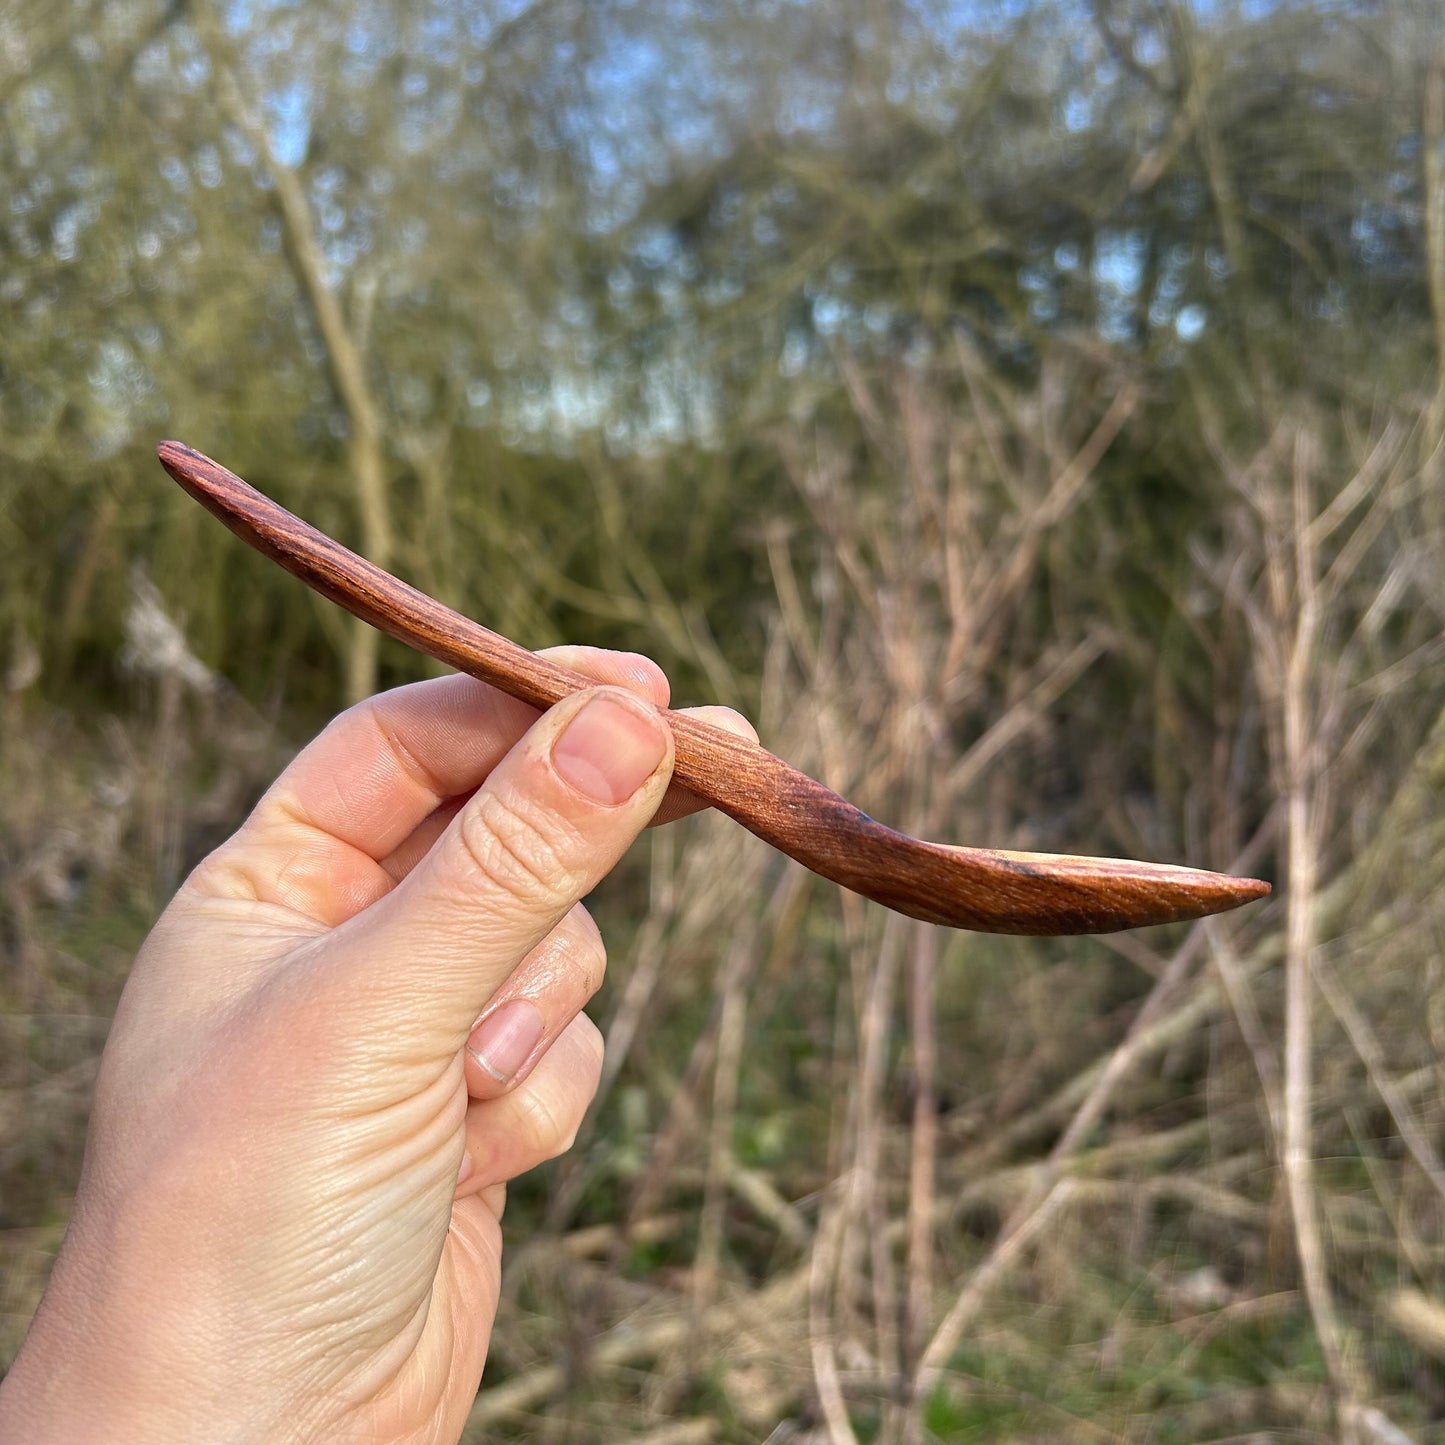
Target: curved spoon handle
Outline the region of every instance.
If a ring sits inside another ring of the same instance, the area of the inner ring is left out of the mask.
[[[678,712],[662,710],[675,738],[675,779],[762,838],[822,876],[898,911],[928,921],[986,932],[1049,935],[1103,932],[1204,916],[1238,906],[1271,891],[1266,883],[1186,868],[1132,861],[953,847],[916,839],[889,829],[760,746]],[[243,540],[343,608],[396,639],[541,709],[595,683],[473,622],[372,564],[299,519],[215,461],[176,441],[165,441],[157,448],[161,464],[180,485]]]

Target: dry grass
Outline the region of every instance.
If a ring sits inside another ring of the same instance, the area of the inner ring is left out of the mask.
[[[1440,954],[1445,893],[1442,522],[1414,418],[1288,416],[1254,452],[1239,456],[1216,426],[1193,533],[1172,571],[1128,551],[1129,500],[1101,493],[1108,456],[1128,441],[1141,394],[1085,355],[1060,359],[1036,393],[1015,397],[962,353],[937,371],[871,375],[842,357],[853,429],[796,426],[773,439],[807,518],[760,533],[776,596],[756,718],[769,745],[892,823],[957,841],[1149,854],[1271,873],[1282,885],[1274,902],[1205,925],[1097,940],[1003,940],[932,930],[839,895],[716,816],[658,834],[602,900],[614,940],[603,1092],[572,1155],[514,1192],[507,1286],[490,1370],[467,1440],[811,1441],[1292,1439],[1445,1441],[1438,1321],[1445,1292],[1445,1021]],[[129,947],[207,818],[230,815],[269,762],[222,728],[207,761],[195,750],[218,705],[159,686],[142,716],[41,783],[41,719],[17,696],[5,717],[6,1069],[0,1126],[6,1196],[6,1344],[12,1349],[62,1220],[90,1072]],[[84,871],[84,950],[50,882]],[[693,662],[739,696],[749,691],[713,650]]]
[[[1081,610],[1038,613],[1040,591],[1108,587],[1108,578],[1059,577],[1058,538],[1130,403],[1089,403],[1083,366],[1058,386],[1058,413],[979,397],[966,424],[912,376],[881,396],[849,376],[873,460],[799,432],[781,442],[816,526],[766,538],[779,601],[760,723],[778,749],[904,827],[950,837],[1175,853],[1281,876],[1277,902],[1194,929],[1091,942],[1019,943],[940,933],[831,896],[715,819],[654,855],[653,905],[635,951],[619,960],[609,1077],[615,1084],[584,1155],[563,1166],[547,1228],[601,1253],[579,1257],[532,1234],[512,1271],[495,1387],[480,1396],[469,1438],[624,1438],[688,1416],[734,1440],[1349,1438],[1444,1439],[1424,1301],[1442,1292],[1438,963],[1442,838],[1434,802],[1441,767],[1438,533],[1408,422],[1386,421],[1327,466],[1323,426],[1296,417],[1251,458],[1215,455],[1222,504],[1177,604],[1212,710],[1192,750],[1166,763],[1174,809],[1119,788],[1127,759],[1060,767],[1057,710],[1100,657],[1138,646]],[[1179,657],[1153,663],[1155,726],[1200,727]],[[1051,764],[1084,790],[1047,811]],[[687,1038],[686,1064],[664,1061]]]

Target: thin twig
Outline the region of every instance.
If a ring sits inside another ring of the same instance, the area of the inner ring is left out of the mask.
[[[1059,1180],[1048,1192],[1045,1198],[996,1243],[938,1326],[922,1354],[918,1371],[918,1391],[924,1398],[934,1387],[990,1290],[1008,1271],[1023,1251],[1072,1197],[1074,1185],[1071,1180]]]
[[[1310,712],[1310,689],[1319,623],[1316,559],[1310,539],[1312,465],[1303,437],[1298,437],[1294,456],[1290,547],[1282,537],[1266,537],[1267,575],[1274,619],[1282,631],[1283,672],[1276,680],[1281,711],[1282,770],[1287,845],[1283,1166],[1305,1293],[1328,1372],[1344,1415],[1359,1396],[1357,1376],[1350,1364],[1330,1285],[1319,1219],[1312,1140],[1312,969],[1316,945],[1316,890],[1319,874],[1317,772],[1310,764],[1313,751]]]
[[[1341,986],[1322,956],[1316,955],[1314,962],[1314,979],[1326,1001],[1344,1028],[1377,1093],[1389,1112],[1403,1142],[1431,1186],[1445,1199],[1445,1165],[1388,1071],[1384,1052],[1368,1022]]]

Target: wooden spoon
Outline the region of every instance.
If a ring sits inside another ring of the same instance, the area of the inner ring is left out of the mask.
[[[675,738],[675,779],[810,870],[893,909],[930,922],[985,932],[1042,935],[1097,933],[1196,918],[1230,909],[1270,893],[1268,883],[1187,868],[1134,861],[958,847],[923,841],[887,828],[761,747],[676,711],[662,710]],[[212,459],[176,441],[165,441],[157,448],[161,463],[179,484],[250,545],[356,616],[418,650],[542,709],[595,682],[550,661],[480,626],[371,564],[300,520]]]

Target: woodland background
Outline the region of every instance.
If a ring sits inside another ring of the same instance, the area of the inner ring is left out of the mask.
[[[504,1313],[468,1439],[507,1442],[1445,1440],[1445,490],[1445,23],[1430,0],[1063,0],[310,0],[5,0],[0,41],[0,1364],[14,1353],[66,1222],[98,1053],[134,947],[186,869],[229,830],[289,754],[347,699],[427,671],[244,549],[164,478],[152,450],[163,435],[195,444],[377,561],[532,646],[573,639],[645,649],[670,670],[679,702],[726,701],[751,715],[769,746],[895,825],[950,841],[1184,860],[1271,877],[1273,899],[1212,923],[1098,939],[1010,940],[931,929],[838,894],[716,816],[650,834],[596,899],[614,963],[596,1011],[609,1037],[603,1092],[572,1155],[513,1189]]]

